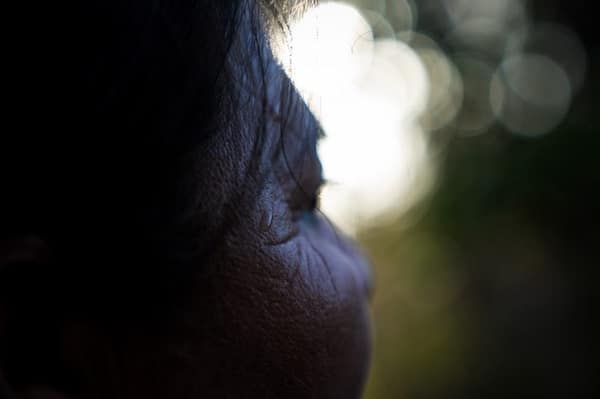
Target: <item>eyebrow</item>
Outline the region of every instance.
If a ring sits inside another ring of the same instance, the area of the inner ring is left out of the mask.
[[[295,90],[294,98],[292,99],[293,103],[290,108],[291,112],[288,122],[283,128],[283,134],[291,134],[295,139],[299,140],[301,144],[299,148],[301,157],[308,152],[313,152],[313,146],[316,154],[316,146],[318,142],[325,134],[323,129],[320,123],[310,108],[299,93]]]
[[[296,112],[300,114],[301,123],[305,125],[302,129],[306,134],[310,134],[312,139],[313,134],[316,141],[317,141],[325,136],[325,132],[320,122],[308,104],[299,92],[294,88],[294,96],[292,108],[297,108]]]
[[[324,130],[316,117],[306,102],[290,79],[286,76],[284,83],[285,87],[279,90],[278,97],[271,97],[280,103],[274,105],[268,101],[266,102],[267,112],[272,121],[279,125],[279,136],[277,141],[278,153],[281,149],[282,143],[285,147],[285,142],[289,142],[290,136],[297,141],[316,143],[325,135]],[[306,145],[301,147],[305,149]],[[280,72],[285,75],[285,72]]]

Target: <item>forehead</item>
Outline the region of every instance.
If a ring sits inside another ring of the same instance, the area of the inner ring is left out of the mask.
[[[296,165],[309,155],[316,160],[316,142],[321,130],[318,122],[273,55],[265,32],[254,19],[257,15],[245,14],[236,32],[236,37],[227,59],[227,99],[226,110],[221,110],[223,114],[218,133],[214,135],[205,152],[200,156],[202,165],[197,165],[200,170],[201,185],[215,184],[217,178],[226,196],[214,200],[226,202],[236,192],[242,190],[246,193],[256,191],[246,186],[248,177],[269,173],[270,168]]]
[[[283,72],[279,72],[284,75],[284,88],[280,92],[279,98],[275,97],[269,100],[271,102],[278,102],[280,106],[280,111],[272,116],[274,124],[277,129],[273,138],[285,150],[290,150],[296,152],[310,152],[315,150],[317,140],[320,135],[321,129],[320,125],[314,115],[291,82]]]
[[[251,147],[271,159],[275,158],[284,150],[291,155],[314,150],[321,131],[319,123],[273,54],[263,30],[257,32],[255,26],[240,30],[240,48],[233,50],[232,81],[237,82],[233,90],[236,97],[237,109],[233,110],[241,119],[241,127],[251,133],[245,137],[253,143]],[[249,44],[247,38],[255,38]]]

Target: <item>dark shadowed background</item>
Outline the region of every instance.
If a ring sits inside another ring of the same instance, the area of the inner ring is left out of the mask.
[[[600,381],[596,366],[600,360],[598,320],[600,178],[598,119],[598,48],[595,33],[598,19],[582,1],[561,2],[545,0],[528,3],[531,20],[557,23],[570,28],[577,34],[586,51],[587,72],[581,90],[574,93],[568,114],[556,126],[534,137],[516,134],[501,123],[495,123],[480,135],[463,135],[453,130],[446,146],[437,185],[417,211],[423,212],[416,223],[402,229],[402,222],[363,231],[359,239],[370,251],[376,266],[378,289],[374,302],[376,349],[367,398],[477,398],[534,397],[591,398]],[[453,50],[446,33],[424,15],[417,26]],[[544,43],[552,51],[569,53],[563,42]],[[522,118],[535,118],[522,107]]]
[[[599,20],[590,2],[541,0],[345,0],[356,11],[371,29],[366,42],[394,41],[416,53],[429,79],[428,97],[413,123],[427,144],[428,164],[434,173],[413,173],[413,179],[394,195],[384,192],[375,194],[388,199],[387,203],[362,201],[360,189],[343,194],[359,207],[339,216],[340,202],[324,194],[324,211],[358,238],[375,263],[377,290],[373,301],[375,346],[372,371],[365,398],[592,398],[600,381],[596,366],[600,361],[598,319],[598,293],[600,258],[600,150],[597,67],[599,51],[595,33]],[[326,132],[342,143],[350,140],[349,126],[338,140],[333,108],[326,101],[339,105],[343,100],[323,94],[327,79],[311,87],[311,81],[302,75],[296,80],[322,101],[312,107],[320,116]],[[374,179],[355,177],[378,160],[365,155],[369,141],[377,140],[378,121],[394,111],[370,112],[372,130],[360,133],[364,144],[342,171],[360,165],[347,184],[365,187]],[[319,21],[324,25],[314,42],[327,42],[330,26],[337,32],[346,30],[324,11]],[[321,154],[326,172],[339,166],[342,158],[329,159],[330,149],[324,143]],[[368,47],[362,41],[365,35],[357,35],[352,44],[352,56]],[[414,74],[404,58],[397,66],[414,83]],[[403,202],[425,178],[427,183],[408,205]],[[393,72],[376,71],[361,87]],[[363,213],[367,203],[382,206],[382,212]],[[339,16],[346,12],[339,2],[327,12]],[[411,157],[411,148],[389,158]],[[347,107],[342,119],[353,119],[353,112]],[[332,180],[344,180],[344,174],[336,170]],[[419,170],[413,163],[403,172]],[[336,66],[333,78],[345,67]],[[394,167],[388,160],[381,170]],[[321,1],[321,6],[330,7],[332,2]]]

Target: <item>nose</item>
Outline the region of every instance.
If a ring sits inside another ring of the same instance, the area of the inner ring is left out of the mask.
[[[339,245],[342,249],[348,258],[348,263],[352,269],[352,271],[361,290],[368,299],[371,299],[374,293],[374,282],[373,269],[371,263],[365,253],[361,250],[356,242],[351,238],[346,236],[333,227],[335,233],[337,237]]]
[[[357,277],[357,281],[362,290],[367,298],[371,299],[374,293],[374,282],[373,269],[366,255],[361,251],[353,240],[349,239],[344,239],[347,241],[346,246],[353,260],[351,263]]]
[[[340,232],[323,214],[318,217],[320,229],[320,237],[334,244],[338,250],[338,254],[342,253],[344,258],[344,263],[347,267],[352,275],[360,291],[367,299],[371,299],[374,293],[374,283],[373,270],[367,256],[359,248],[357,244],[354,240]]]

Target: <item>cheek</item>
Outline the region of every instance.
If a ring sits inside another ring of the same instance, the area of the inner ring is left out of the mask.
[[[356,271],[358,261],[333,242],[325,240],[318,233],[313,237],[301,227],[301,233],[296,242],[297,248],[289,259],[295,259],[286,265],[290,270],[288,298],[301,306],[292,305],[292,313],[305,315],[300,323],[298,319],[292,322],[295,334],[304,335],[307,331],[309,336],[303,353],[311,359],[310,363],[311,373],[328,376],[320,389],[319,397],[344,398],[359,398],[368,372],[371,349],[371,321],[364,284]]]
[[[338,377],[346,381],[353,380],[363,382],[368,371],[371,347],[371,321],[368,300],[372,290],[371,270],[368,263],[352,242],[342,235],[323,217],[314,214],[304,215],[299,224],[299,234],[297,241],[299,258],[297,262],[300,272],[295,276],[297,284],[311,288],[312,294],[320,301],[319,310],[314,313],[323,316],[322,323],[324,330],[329,331],[327,338],[329,343],[338,353],[332,361],[333,366],[337,368]],[[338,397],[353,397],[349,391]]]
[[[326,270],[331,280],[332,286],[341,294],[350,294],[357,300],[365,301],[371,296],[373,289],[372,271],[369,262],[353,242],[337,230],[333,224],[320,214],[312,212],[306,212],[299,224],[300,235],[309,247],[306,251],[316,253],[321,264],[316,268]]]
[[[322,218],[305,215],[296,223],[294,236],[281,242],[266,241],[264,236],[258,238],[254,235],[238,236],[236,248],[228,248],[220,268],[221,272],[228,271],[224,277],[225,286],[218,292],[225,309],[235,317],[226,322],[228,342],[240,342],[240,347],[233,352],[246,355],[238,361],[262,376],[270,376],[271,380],[284,380],[292,375],[312,393],[303,397],[344,398],[359,398],[368,370],[371,343],[370,332],[370,314],[368,306],[368,267],[357,251]],[[253,359],[263,359],[265,370],[257,370]],[[289,397],[289,391],[285,394],[281,391],[281,397]],[[271,230],[279,229],[274,225]]]
[[[326,219],[313,212],[302,212],[296,219],[278,184],[271,184],[263,190],[256,206],[228,238],[218,265],[214,267],[218,275],[215,292],[225,312],[219,311],[214,313],[233,315],[223,319],[229,350],[243,356],[236,360],[245,369],[255,370],[256,375],[270,376],[269,385],[275,380],[284,381],[292,374],[298,378],[299,383],[309,385],[314,397],[333,398],[359,398],[367,374],[371,347],[368,295],[370,291],[370,270],[364,258],[350,241],[338,233]],[[253,359],[262,359],[265,369],[258,370]],[[288,393],[281,391],[279,397],[290,397]]]

